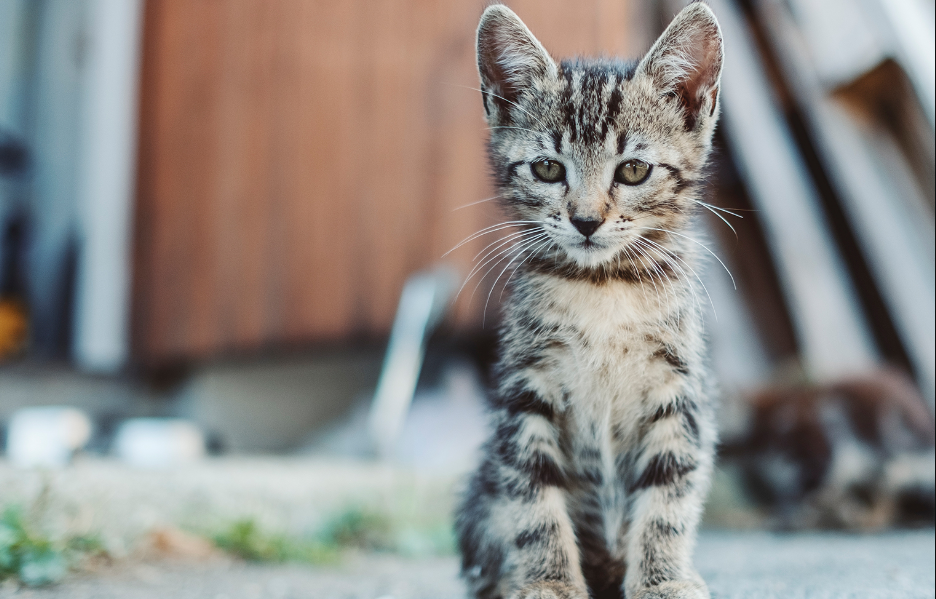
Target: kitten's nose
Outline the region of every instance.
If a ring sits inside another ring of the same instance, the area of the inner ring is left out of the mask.
[[[570,221],[577,230],[583,235],[588,238],[596,231],[603,222],[601,219],[582,219],[573,217]]]

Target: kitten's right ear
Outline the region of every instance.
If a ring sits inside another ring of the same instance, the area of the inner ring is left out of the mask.
[[[520,91],[531,86],[536,78],[557,76],[558,70],[556,64],[542,45],[513,11],[503,5],[490,5],[482,15],[477,34],[477,58],[485,110],[490,123],[501,123],[509,120],[510,107],[516,103]]]

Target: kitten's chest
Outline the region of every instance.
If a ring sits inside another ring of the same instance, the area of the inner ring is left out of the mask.
[[[659,358],[668,352],[690,353],[687,349],[696,343],[690,321],[693,316],[672,303],[664,303],[640,290],[627,285],[601,287],[564,285],[555,288],[543,304],[541,315],[546,323],[562,331],[562,358],[557,361],[564,388],[571,394],[575,404],[597,403],[596,408],[600,411],[618,404],[634,403],[649,390],[669,381],[673,369]]]
[[[576,429],[570,434],[594,438],[602,450],[614,452],[626,449],[634,440],[639,423],[655,403],[678,390],[697,361],[701,339],[700,328],[694,320],[696,312],[672,301],[665,301],[631,285],[605,286],[560,284],[544,288],[539,307],[539,317],[544,324],[561,332],[561,343],[557,344],[559,354],[553,362],[555,382],[562,390]]]
[[[651,334],[644,328],[622,327],[614,331],[603,331],[597,336],[579,332],[567,341],[565,348],[566,358],[561,363],[559,375],[568,394],[570,406],[590,414],[594,418],[610,417],[628,410],[629,405],[637,409],[640,400],[657,382],[651,367],[656,344],[650,343]]]

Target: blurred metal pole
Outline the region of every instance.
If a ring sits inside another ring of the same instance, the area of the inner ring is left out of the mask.
[[[416,388],[423,361],[427,339],[446,311],[457,282],[456,273],[446,268],[441,268],[430,272],[416,274],[408,279],[403,289],[390,337],[385,359],[369,415],[369,432],[377,455],[385,459],[391,456],[403,425]]]
[[[78,184],[79,251],[77,273],[73,356],[81,367],[92,371],[113,372],[123,368],[129,357],[129,315],[132,250],[131,233],[135,189],[137,105],[141,51],[142,0],[88,0],[82,122]]]

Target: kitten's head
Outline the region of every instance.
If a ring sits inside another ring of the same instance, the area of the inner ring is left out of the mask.
[[[680,12],[643,59],[635,64],[603,59],[580,59],[556,63],[514,12],[502,5],[491,5],[483,14],[477,34],[477,52],[485,112],[491,129],[490,156],[500,197],[515,219],[526,222],[535,231],[520,240],[528,242],[527,250],[568,271],[606,271],[611,264],[639,264],[638,259],[656,253],[654,244],[666,245],[676,239],[663,231],[682,231],[693,209],[718,114],[718,95],[723,53],[721,33],[713,12],[704,4],[696,1]]]

